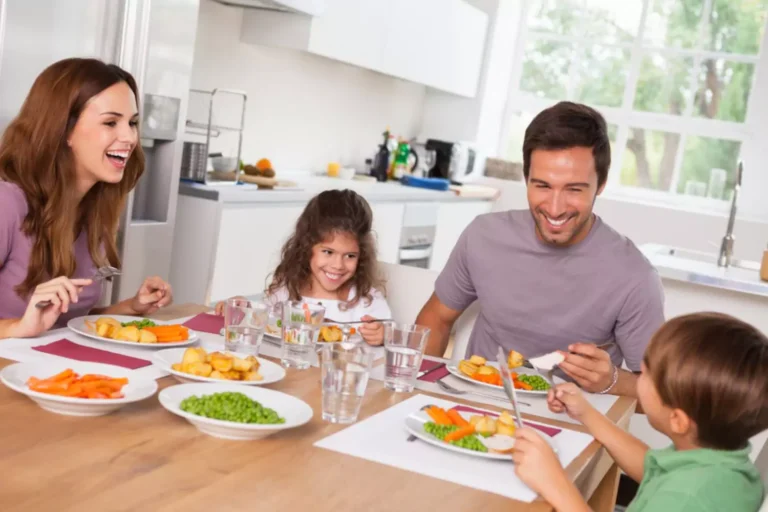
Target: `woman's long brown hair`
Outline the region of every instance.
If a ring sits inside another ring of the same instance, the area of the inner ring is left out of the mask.
[[[0,179],[18,185],[26,197],[28,212],[22,226],[23,232],[33,240],[26,279],[15,289],[21,297],[26,297],[38,284],[59,276],[73,277],[76,267],[73,245],[79,233],[86,231],[90,256],[96,265],[121,266],[115,242],[119,219],[127,195],[133,189],[144,170],[144,156],[140,145],[136,146],[126,164],[122,180],[114,184],[99,182],[79,202],[75,188],[75,159],[67,140],[89,99],[115,84],[125,82],[132,90],[139,105],[138,87],[132,76],[117,66],[94,59],[73,58],[60,61],[46,68],[36,79],[18,115],[6,129],[0,141]]]
[[[371,291],[375,288],[383,292],[382,284],[379,280],[376,267],[376,246],[372,231],[372,212],[366,200],[352,190],[329,190],[320,193],[309,202],[297,222],[295,231],[283,246],[281,261],[275,270],[267,292],[271,295],[285,286],[291,300],[300,300],[304,288],[311,278],[310,262],[313,246],[325,240],[336,233],[347,233],[355,237],[358,242],[360,250],[356,272],[350,281],[355,286],[356,294],[345,304],[349,307],[357,304],[362,297],[370,303],[372,299]]]

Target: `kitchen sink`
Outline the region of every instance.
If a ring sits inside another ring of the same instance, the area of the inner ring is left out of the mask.
[[[717,261],[718,255],[715,253],[711,253],[667,246],[659,245],[653,252],[655,254],[704,263],[708,263],[717,266]],[[731,259],[730,267],[740,268],[746,270],[759,271],[760,263],[755,261]]]
[[[657,244],[645,244],[639,248],[658,271],[661,277],[674,280],[768,297],[768,283],[761,281],[759,275],[760,263],[753,261],[732,259],[728,267],[717,266],[718,254],[710,253]]]

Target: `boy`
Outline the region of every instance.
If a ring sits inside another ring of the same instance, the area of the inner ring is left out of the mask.
[[[749,438],[768,428],[768,339],[753,327],[732,317],[714,313],[697,313],[674,318],[662,326],[654,335],[645,353],[637,388],[639,401],[651,425],[671,439],[674,446],[660,450],[651,450],[641,441],[619,428],[589,404],[574,384],[564,384],[549,392],[548,403],[551,411],[567,413],[584,424],[597,441],[603,444],[623,471],[641,484],[628,512],[653,511],[676,512],[757,511],[763,499],[764,490],[760,475],[749,459]],[[548,444],[531,429],[520,429],[514,456],[517,475],[559,511],[580,511],[589,509],[581,494],[567,477]]]

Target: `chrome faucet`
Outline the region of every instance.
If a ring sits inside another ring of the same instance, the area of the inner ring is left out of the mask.
[[[719,267],[730,267],[733,252],[734,239],[733,232],[737,207],[737,200],[741,186],[743,170],[743,162],[739,160],[736,180],[733,191],[732,203],[726,233],[722,240],[719,255],[717,262]]]

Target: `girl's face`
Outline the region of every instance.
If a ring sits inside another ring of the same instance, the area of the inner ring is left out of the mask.
[[[334,233],[325,240],[313,246],[310,266],[313,283],[313,289],[328,292],[335,292],[353,277],[357,268],[360,249],[356,237],[349,233]]]
[[[96,182],[117,183],[121,181],[126,164],[138,142],[138,110],[133,92],[124,81],[111,86],[90,99],[77,121],[68,140],[75,158],[78,183],[85,193]]]

